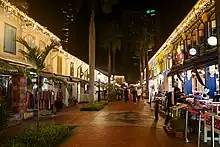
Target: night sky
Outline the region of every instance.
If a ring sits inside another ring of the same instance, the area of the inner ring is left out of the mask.
[[[114,7],[112,14],[107,16],[99,11],[98,11],[96,19],[97,25],[100,24],[105,23],[109,20],[115,19],[118,20],[122,20],[123,12],[127,10],[144,10],[148,8],[153,6],[159,10],[160,16],[160,33],[159,40],[160,44],[163,43],[190,10],[196,2],[198,0],[178,0],[178,2],[175,0],[120,0],[120,3]],[[89,18],[87,0],[84,0],[84,2],[80,3],[80,0],[72,0],[74,15],[75,13],[75,21],[72,25],[71,30],[69,44],[69,52],[84,61],[88,63],[89,56],[88,55],[88,36]],[[29,15],[41,24],[46,27],[59,37],[63,36],[61,30],[63,21],[62,23],[61,7],[65,0],[31,0],[29,8]],[[121,50],[117,52],[116,57],[116,73],[126,75],[129,81],[127,82],[135,82],[139,77],[139,65],[134,66],[134,62],[132,59],[132,53],[126,49],[126,45],[123,45]],[[107,57],[107,51],[103,49],[97,48],[96,55],[96,67],[100,68],[107,71],[107,66],[108,62]],[[79,9],[79,12],[76,10]]]

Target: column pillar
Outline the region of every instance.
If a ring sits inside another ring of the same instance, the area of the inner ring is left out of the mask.
[[[185,91],[187,95],[192,94],[192,77],[191,70],[190,70],[186,72],[185,81]]]
[[[209,94],[209,95],[212,99],[214,96],[214,94],[216,90],[216,73],[213,73],[215,72],[211,70],[210,67],[207,67],[207,85],[209,89],[210,90],[208,94]]]
[[[27,78],[25,76],[17,75],[13,75],[12,77],[12,81],[13,87],[12,93],[13,101],[12,99],[13,104],[12,102],[14,112],[18,113],[16,114],[21,114],[21,119],[23,119],[23,115],[22,114],[26,111],[27,105],[27,98],[26,94],[27,84]]]

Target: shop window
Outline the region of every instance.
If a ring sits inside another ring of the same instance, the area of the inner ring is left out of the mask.
[[[192,46],[196,46],[197,45],[197,41],[196,36],[195,34],[193,37],[192,35]]]
[[[82,78],[83,75],[82,70],[82,66],[81,66],[77,68],[77,76],[78,78]]]
[[[216,31],[216,20],[212,20],[211,23],[211,35],[214,36],[215,36],[217,32]]]
[[[87,69],[84,73],[84,79],[87,80],[88,80],[88,71]]]
[[[61,56],[57,56],[57,72],[58,74],[62,74],[62,57]]]
[[[204,43],[204,30],[199,30],[199,41],[200,43]]]
[[[197,30],[194,30],[192,33],[192,39],[191,37],[192,41],[192,47],[195,47],[197,44],[197,32],[196,34]]]
[[[74,63],[72,61],[70,64],[70,76],[74,76]]]
[[[186,46],[187,50],[191,49],[192,47],[192,42],[190,38],[191,37],[187,37],[186,42]]]
[[[197,45],[197,42],[196,35],[193,35],[192,38],[192,45],[193,47]]]
[[[199,35],[198,33],[199,37],[199,43],[204,43],[205,39],[204,34],[204,24],[200,24],[199,29]]]
[[[187,49],[187,53],[185,53],[187,59],[189,56],[189,51],[192,47],[192,43],[190,39],[187,39],[186,41]]]
[[[176,64],[177,63],[176,58],[177,60],[177,50],[178,49],[174,48],[172,53],[173,55],[172,54],[173,59],[173,63]]]
[[[5,23],[4,38],[4,52],[15,54],[16,54],[16,33],[17,29],[14,27],[10,25]]]
[[[78,67],[77,70],[77,77],[80,78],[80,67]]]
[[[182,40],[180,44],[180,47],[182,53],[184,50],[184,41]]]

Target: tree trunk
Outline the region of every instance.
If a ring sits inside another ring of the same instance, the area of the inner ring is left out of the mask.
[[[38,85],[37,94],[37,129],[39,129],[40,115],[40,105],[41,91],[40,75],[40,73],[38,73],[38,83],[37,87]]]
[[[146,79],[145,76],[146,78],[145,73],[145,69],[147,64],[146,63],[146,54],[144,50],[143,52],[143,60],[142,58],[143,62],[143,69],[142,67],[143,73],[143,80],[147,80]]]
[[[51,115],[55,115],[55,110],[56,112],[55,107],[55,89],[54,91],[55,84],[53,80],[52,83],[54,94],[53,103],[52,112],[53,114]]]
[[[144,50],[143,53],[143,57],[142,61],[143,65],[142,69],[143,73],[142,78],[143,78],[143,82],[146,81],[146,76],[145,72],[146,64],[146,55]],[[143,92],[145,92],[147,88],[146,85],[143,84],[142,89],[142,98],[143,96]],[[145,90],[144,88],[145,86]]]
[[[142,74],[143,68],[142,56],[142,52],[140,52],[140,60],[139,58],[140,66],[140,86],[142,90],[143,88],[143,72]]]
[[[113,81],[115,77],[115,61],[116,63],[115,59],[116,53],[113,53],[113,62],[112,60],[113,64],[113,73],[112,71],[113,75]]]
[[[90,74],[89,83],[89,90],[90,98],[89,102],[92,103],[93,103],[94,99],[94,78],[95,74],[94,76],[95,64],[95,22],[94,18],[95,20],[95,14],[93,9],[92,11],[90,20],[89,33],[89,76]]]
[[[108,98],[110,101],[110,92],[111,78],[111,44],[108,49]]]
[[[148,53],[148,49],[145,54],[146,58],[145,64],[146,66],[146,74],[145,72],[146,78],[146,97],[148,100],[149,96],[149,69],[148,60],[149,62]]]

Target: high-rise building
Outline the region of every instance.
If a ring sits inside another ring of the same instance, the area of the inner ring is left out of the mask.
[[[9,0],[9,2],[17,7],[17,8],[26,13],[28,13],[28,1],[26,0]]]
[[[129,28],[126,29],[130,30],[130,33],[134,33],[132,28],[134,28],[137,26],[139,26],[141,28],[146,28],[148,32],[152,34],[154,42],[154,46],[151,48],[152,50],[153,51],[149,53],[152,54],[157,51],[158,46],[160,46],[160,18],[159,11],[156,9],[152,7],[152,8],[145,9],[141,10],[129,10],[124,12],[123,16],[123,20],[122,20],[125,27],[128,23],[128,26]],[[134,35],[136,34],[132,34]]]
[[[74,21],[74,16],[72,6],[73,5],[69,3],[65,3],[65,5],[64,3],[62,7],[61,11],[62,9],[63,21],[63,29],[62,27],[63,36],[61,42],[62,40],[62,45],[65,50],[69,49],[68,48],[69,35],[70,33],[71,25]]]
[[[144,26],[142,27],[146,27],[150,34],[151,33],[153,36],[152,35],[154,42],[154,46],[151,47],[153,55],[159,47],[160,45],[160,21],[159,12],[158,10],[154,8],[150,8],[150,9],[145,10],[145,14],[140,18],[143,20],[143,24]]]

